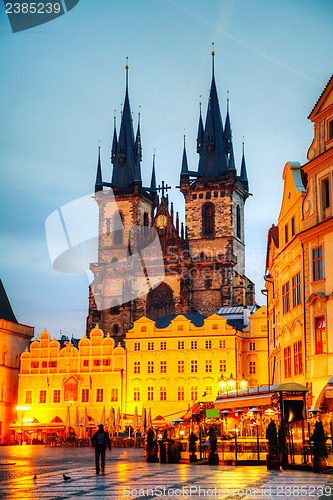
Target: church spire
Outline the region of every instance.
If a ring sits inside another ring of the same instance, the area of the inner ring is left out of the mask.
[[[201,106],[202,103],[200,101],[199,106],[200,104],[200,110],[199,121],[197,139],[197,152],[200,156],[202,150],[202,146],[204,134],[204,130],[202,117]]]
[[[98,192],[103,190],[102,173],[101,169],[100,150],[100,145],[98,148],[98,159],[97,170],[95,186],[95,192]]]
[[[134,134],[131,110],[130,105],[128,87],[128,73],[129,67],[126,63],[126,84],[125,97],[121,121],[119,136],[117,144],[116,152],[113,164],[112,187],[115,188],[128,188],[136,181],[141,182],[141,172],[140,161],[137,161],[138,158],[136,154],[136,142],[134,139]],[[139,133],[140,139],[140,150],[139,157],[141,154],[141,137]],[[140,128],[138,128],[138,132],[140,132]]]
[[[156,193],[156,181],[155,164],[155,154],[154,152],[153,159],[152,174],[151,178],[150,189],[151,193]]]
[[[188,175],[189,172],[188,167],[187,157],[186,150],[185,136],[186,137],[184,134],[184,144],[183,155],[182,162],[181,175]]]
[[[214,61],[215,53],[213,49],[212,54],[212,79],[207,112],[203,139],[202,144],[202,150],[199,162],[198,172],[203,177],[219,177],[227,168],[227,160],[224,141],[223,127],[214,73]]]
[[[111,155],[111,163],[113,164],[115,163],[117,148],[117,142],[116,123],[116,110],[114,110],[114,131],[112,144]]]
[[[246,191],[248,191],[248,181],[246,165],[245,160],[244,145],[244,141],[243,144],[243,151],[241,165],[241,170],[239,179],[243,184]]]
[[[227,98],[227,111],[225,125],[224,131],[224,135],[225,149],[227,154],[229,154],[231,149],[232,143],[231,127],[230,123],[229,108],[229,98]]]

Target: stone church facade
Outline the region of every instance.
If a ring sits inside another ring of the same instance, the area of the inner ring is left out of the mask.
[[[135,321],[144,316],[153,320],[170,315],[200,313],[207,316],[216,313],[221,306],[242,306],[253,305],[255,300],[254,285],[245,275],[244,207],[249,191],[244,149],[239,176],[236,169],[228,108],[224,124],[222,119],[214,75],[214,52],[212,79],[205,124],[200,113],[197,140],[197,150],[199,157],[198,170],[189,170],[186,152],[185,141],[180,176],[180,188],[185,200],[185,225],[179,223],[178,213],[174,216],[173,203],[169,201],[166,185],[156,186],[155,161],[153,165],[150,188],[142,186],[141,161],[142,157],[140,119],[135,136],[128,92],[128,67],[126,67],[126,90],[119,135],[115,126],[111,154],[113,169],[111,183],[103,182],[99,156],[95,188],[95,198],[99,208],[99,238],[98,261],[90,266],[94,279],[89,290],[89,313],[87,319],[87,333],[97,325],[116,339],[122,340]]]

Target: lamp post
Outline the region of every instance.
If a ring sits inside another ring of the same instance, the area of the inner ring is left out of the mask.
[[[17,405],[16,410],[21,410],[21,436],[20,443],[22,446],[23,436],[23,412],[31,410],[31,407],[29,406],[18,406]]]

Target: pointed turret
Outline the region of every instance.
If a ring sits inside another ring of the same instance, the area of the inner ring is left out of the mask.
[[[112,144],[111,155],[111,163],[114,164],[116,159],[117,147],[117,142],[116,123],[116,117],[114,114],[114,131]],[[114,110],[114,111],[116,115],[116,110]]]
[[[203,139],[204,137],[204,133],[203,122],[202,118],[201,105],[202,104],[200,101],[199,106],[200,104],[200,110],[199,121],[197,139],[197,152],[200,156],[201,155]]]
[[[126,88],[124,105],[122,115],[119,135],[114,163],[112,179],[112,188],[128,188],[135,182],[141,182],[141,169],[140,165],[141,159],[137,161],[141,156],[141,145],[140,128],[138,127],[137,139],[140,138],[139,144],[134,139],[134,133],[130,105],[128,87],[128,65],[126,65]],[[136,149],[136,145],[139,145],[139,149]]]
[[[185,134],[184,137],[184,145],[182,162],[181,175],[182,176],[188,176],[189,172],[188,167],[187,156],[186,151]]]
[[[100,151],[100,147],[98,147],[98,159],[97,170],[95,186],[95,192],[98,192],[103,190],[102,173],[101,168]]]
[[[156,181],[155,164],[155,153],[153,156],[153,162],[152,173],[150,187],[151,193],[156,193]]]
[[[234,171],[234,172],[236,176],[236,169],[234,155],[233,145],[231,141],[230,146],[230,151],[228,161],[228,171]]]
[[[140,121],[140,112],[138,115],[138,124],[136,137],[135,146],[135,157],[137,164],[141,162],[142,160],[142,149],[141,140]]]
[[[248,181],[246,165],[245,159],[244,148],[244,141],[243,143],[243,151],[241,165],[241,170],[239,180],[243,183],[245,190],[249,191],[248,190]]]
[[[201,176],[205,178],[210,177],[212,178],[221,176],[224,171],[227,170],[227,160],[224,140],[223,127],[219,103],[214,74],[214,59],[215,53],[213,50],[212,55],[212,79],[206,119],[202,145],[202,149],[199,164],[198,171]]]
[[[232,143],[232,138],[230,121],[229,110],[229,99],[227,99],[227,111],[225,125],[224,131],[224,135],[225,149],[227,154],[229,154],[231,149]]]

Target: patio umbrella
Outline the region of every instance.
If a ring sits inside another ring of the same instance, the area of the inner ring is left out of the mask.
[[[146,427],[146,412],[145,408],[142,408],[142,410],[140,422],[141,433],[144,434]]]
[[[116,420],[116,425],[117,433],[118,435],[121,425],[121,418],[120,407],[118,407],[117,415]]]
[[[147,429],[151,428],[152,424],[151,413],[151,409],[149,406],[147,421],[147,425],[146,423]]]
[[[80,423],[79,418],[79,410],[77,406],[76,408],[76,414],[75,421],[76,433],[78,436],[79,432]]]
[[[110,431],[111,429],[112,433],[112,437],[113,436],[113,430],[115,423],[115,415],[113,407],[111,407],[108,419],[108,426]]]
[[[69,432],[69,429],[71,425],[70,416],[70,408],[68,405],[67,412],[65,422],[66,431]]]
[[[136,434],[138,426],[138,415],[137,406],[135,406],[135,408],[133,418],[133,432]]]
[[[105,410],[105,406],[103,406],[102,416],[101,417],[100,424],[104,425],[102,426],[104,427],[106,423],[106,417]]]

